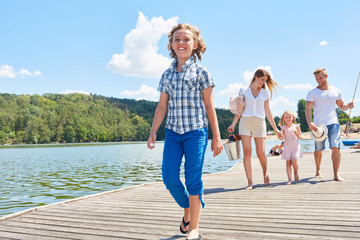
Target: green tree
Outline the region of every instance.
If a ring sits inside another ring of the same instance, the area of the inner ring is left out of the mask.
[[[122,141],[145,141],[149,133],[157,104],[157,102],[142,100],[124,99],[110,98],[98,95],[70,94],[68,95],[47,93],[43,95],[20,95],[0,93],[0,125],[1,137],[0,144],[11,143],[28,143],[71,142]],[[227,127],[232,123],[233,115],[229,110],[223,109],[216,109],[220,129],[221,137],[225,139]],[[157,140],[163,140],[165,136],[165,118],[157,133]],[[212,138],[211,128],[209,125],[209,138]]]
[[[68,125],[66,127],[65,125],[63,136],[64,141],[68,143],[73,143],[75,140],[75,131],[73,127],[74,126]]]
[[[15,122],[15,129],[16,133],[18,131],[23,131],[25,126],[25,121],[24,116],[19,114],[16,119]]]
[[[278,126],[278,125],[280,121],[280,117],[279,116],[275,116],[274,119],[275,122],[277,126]]]
[[[8,139],[7,134],[3,131],[0,130],[0,144],[2,144],[2,145],[6,143]]]
[[[38,126],[38,120],[36,117],[32,116],[30,120],[28,121],[26,126],[25,129],[25,141],[26,143],[30,143],[37,144],[38,142],[39,137]]]
[[[273,131],[273,129],[270,123],[267,118],[265,118],[266,120],[266,125],[267,131]],[[279,130],[280,130],[278,126],[278,124],[280,121],[280,117],[276,116],[275,115],[274,120],[275,124],[278,129]]]
[[[143,141],[147,140],[149,133],[151,129],[150,124],[141,117],[137,115],[136,115],[132,118],[132,122],[135,128],[134,130],[135,136],[134,134],[134,139],[138,140]]]
[[[25,131],[17,131],[15,134],[15,139],[14,143],[16,144],[20,144],[24,142],[25,142]]]
[[[337,107],[336,111],[338,118],[340,124],[346,124],[349,116],[346,112],[343,111],[338,108]]]
[[[352,123],[360,123],[360,116],[354,116],[352,119]]]
[[[297,120],[300,125],[300,128],[302,132],[306,132],[310,130],[307,123],[306,118],[305,111],[306,105],[306,101],[304,99],[300,99],[297,105],[297,116],[298,116]]]

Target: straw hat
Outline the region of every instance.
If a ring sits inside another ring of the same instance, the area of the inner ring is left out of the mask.
[[[320,142],[326,139],[328,134],[328,130],[326,126],[327,125],[321,124],[317,124],[316,127],[317,127],[317,131],[314,131],[312,130],[310,135],[312,139],[318,142]]]

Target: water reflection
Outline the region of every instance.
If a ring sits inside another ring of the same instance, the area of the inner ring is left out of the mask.
[[[163,143],[158,142],[155,149],[149,150],[144,143],[136,144],[123,144],[79,146],[72,146],[29,148],[0,148],[0,162],[1,166],[0,173],[0,216],[20,211],[25,209],[96,193],[144,183],[161,181],[161,164]],[[228,170],[238,161],[229,161],[224,150],[218,157],[214,158],[209,143],[205,158],[204,169],[205,174]],[[313,140],[302,140],[303,152],[313,151]],[[266,153],[274,145],[279,143],[279,140],[266,140]]]

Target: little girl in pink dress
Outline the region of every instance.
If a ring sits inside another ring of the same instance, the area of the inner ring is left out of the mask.
[[[292,111],[288,110],[283,113],[283,114],[281,119],[279,125],[283,134],[282,140],[284,140],[284,149],[282,155],[282,159],[286,159],[286,170],[288,178],[287,186],[288,185],[292,184],[292,171],[291,167],[293,167],[294,173],[294,177],[295,181],[299,181],[298,168],[297,159],[301,158],[302,156],[301,146],[299,141],[302,137],[301,131],[299,125],[295,124],[295,117]]]

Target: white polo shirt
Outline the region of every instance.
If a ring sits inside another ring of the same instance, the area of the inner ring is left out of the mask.
[[[260,92],[256,98],[253,95],[249,86],[246,88],[242,88],[239,90],[239,94],[244,96],[245,98],[245,103],[246,105],[244,110],[242,114],[243,117],[251,117],[253,116],[261,118],[265,118],[265,111],[264,102],[269,99],[269,95],[267,91],[265,89],[261,88]]]

